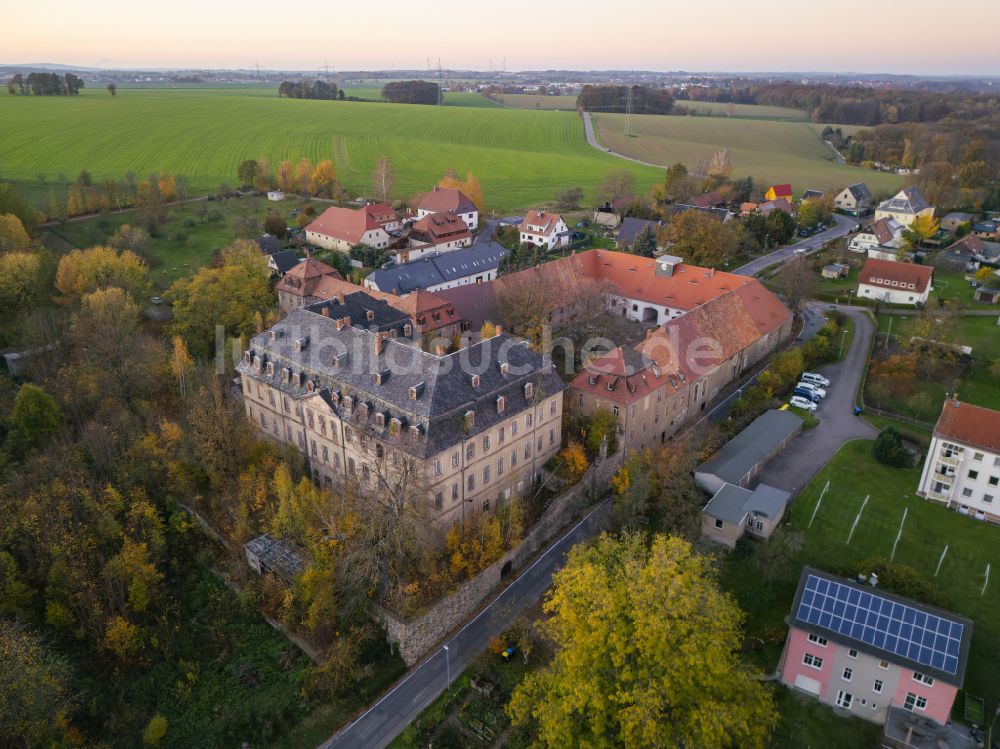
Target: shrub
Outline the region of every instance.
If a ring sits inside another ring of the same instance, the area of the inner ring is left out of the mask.
[[[143,731],[142,738],[144,746],[151,747],[155,747],[159,745],[166,734],[168,723],[166,719],[162,715],[156,714],[148,723]]]
[[[875,573],[878,577],[878,587],[915,600],[934,605],[940,604],[933,586],[924,575],[914,568],[907,565],[890,562],[881,557],[873,557],[858,564],[854,574],[868,574]]]
[[[873,446],[873,454],[876,460],[882,464],[894,467],[906,467],[912,464],[912,455],[904,445],[900,434],[894,427],[888,427],[879,434]]]

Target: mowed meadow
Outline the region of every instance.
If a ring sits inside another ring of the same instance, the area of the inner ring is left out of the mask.
[[[141,177],[162,170],[185,178],[193,195],[217,190],[221,184],[235,185],[237,166],[243,159],[268,156],[275,166],[280,159],[333,159],[339,179],[351,195],[371,194],[371,171],[377,159],[387,155],[397,174],[393,197],[406,198],[430,188],[447,170],[473,171],[484,187],[488,210],[513,211],[545,203],[565,188],[580,185],[591,200],[601,179],[610,170],[634,172],[638,190],[645,191],[663,175],[660,170],[629,163],[586,145],[581,120],[575,112],[536,112],[487,106],[431,106],[277,99],[273,89],[180,89],[122,89],[115,98],[103,90],[85,90],[79,97],[0,97],[0,178],[18,181],[44,206],[49,185],[74,179],[81,170],[88,170],[94,179],[120,178],[129,170]]]
[[[632,137],[624,135],[625,115],[606,113],[593,115],[601,144],[622,154],[651,163],[665,165],[680,162],[690,165],[724,147],[729,149],[734,177],[749,175],[760,185],[791,183],[797,195],[806,189],[832,190],[863,180],[875,194],[895,192],[901,186],[902,178],[896,175],[836,163],[833,151],[819,137],[823,127],[804,120],[768,119],[765,112],[782,108],[763,107],[757,115],[749,105],[741,105],[734,117],[635,115],[631,118]],[[770,111],[771,116],[788,116],[796,110]],[[841,130],[846,134],[859,128],[844,125]],[[693,108],[704,105],[692,103]]]

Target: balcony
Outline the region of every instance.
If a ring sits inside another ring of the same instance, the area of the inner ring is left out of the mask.
[[[950,495],[934,490],[929,490],[926,495],[928,499],[929,499],[946,504],[950,502]]]
[[[937,456],[937,461],[942,464],[955,468],[959,466],[960,462],[960,458],[956,456],[948,457],[942,453]]]

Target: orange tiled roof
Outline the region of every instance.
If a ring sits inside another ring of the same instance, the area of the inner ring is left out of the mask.
[[[276,284],[276,290],[299,296],[312,296],[318,284],[325,279],[332,280],[336,279],[343,280],[339,273],[333,268],[325,263],[312,259],[306,259],[301,261],[287,272]]]
[[[529,210],[519,227],[519,231],[523,232],[545,236],[550,236],[559,224],[561,217],[559,214],[541,211]]]
[[[355,244],[360,242],[365,232],[382,227],[386,223],[397,220],[396,212],[386,204],[373,204],[359,209],[353,209],[337,207],[330,207],[306,227],[307,231],[319,234]],[[386,214],[386,209],[391,212]]]
[[[934,435],[955,440],[964,444],[980,447],[995,453],[1000,453],[1000,412],[962,402],[953,398],[946,401],[934,431]]]
[[[875,259],[868,259],[859,274],[859,283],[885,287],[887,282],[897,281],[899,285],[913,283],[918,294],[926,290],[932,279],[934,270],[932,267],[908,263]]]
[[[457,214],[474,212],[477,210],[475,204],[463,193],[459,189],[435,187],[434,189],[423,196],[418,205],[418,209],[432,212],[432,213],[449,211]]]

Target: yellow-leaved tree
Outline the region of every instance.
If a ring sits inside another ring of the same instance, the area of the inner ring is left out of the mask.
[[[759,681],[759,674],[741,664],[736,651],[742,638],[742,614],[733,599],[719,590],[708,559],[693,552],[690,544],[679,538],[655,535],[651,545],[639,534],[617,538],[604,534],[592,545],[574,547],[564,568],[555,574],[554,585],[543,607],[551,616],[544,626],[557,647],[554,658],[545,669],[528,675],[515,690],[507,710],[516,725],[532,723],[537,727],[534,745],[548,747],[641,747],[660,746],[764,748],[778,719],[770,687]]]
[[[484,195],[483,190],[478,180],[471,171],[467,172],[465,180],[459,180],[452,170],[443,178],[438,183],[438,187],[454,189],[458,189],[468,197],[476,206],[481,213],[484,209]]]

